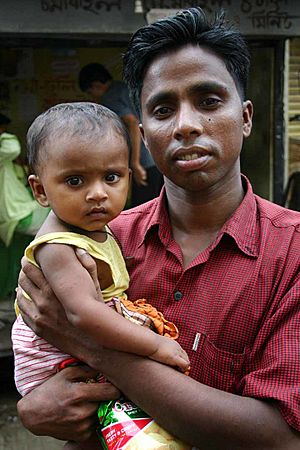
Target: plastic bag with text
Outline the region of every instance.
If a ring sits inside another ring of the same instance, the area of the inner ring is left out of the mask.
[[[97,433],[102,445],[105,450],[186,450],[192,450],[192,446],[185,444],[160,427],[157,423],[142,410],[132,402],[123,398],[101,403],[98,410],[99,425],[97,429]]]

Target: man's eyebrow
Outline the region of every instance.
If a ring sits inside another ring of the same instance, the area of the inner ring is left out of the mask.
[[[150,110],[151,109],[156,105],[162,103],[166,101],[169,101],[176,97],[176,95],[174,91],[169,91],[165,90],[167,91],[162,91],[152,95],[148,99],[145,104],[146,108]]]
[[[211,81],[207,82],[200,82],[193,85],[189,88],[189,92],[193,94],[194,93],[206,93],[221,92],[225,93],[228,89],[226,85],[225,84],[218,82]]]

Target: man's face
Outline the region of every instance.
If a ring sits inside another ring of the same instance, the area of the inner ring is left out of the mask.
[[[223,61],[210,50],[196,46],[189,45],[159,57],[152,62],[145,74],[141,96],[142,124],[141,129],[145,143],[153,156],[159,169],[170,182],[187,190],[196,191],[213,187],[240,173],[239,157],[243,139],[250,135],[252,123],[252,105],[250,101],[242,102],[233,79],[227,70]]]
[[[106,91],[107,89],[107,83],[103,83],[99,81],[95,81],[91,83],[91,85],[86,91],[94,102],[96,103],[100,102],[101,98]]]

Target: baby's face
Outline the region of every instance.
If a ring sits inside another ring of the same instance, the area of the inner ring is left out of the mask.
[[[88,139],[83,139],[77,136],[67,139],[57,139],[57,142],[51,142],[51,149],[46,149],[47,155],[44,166],[40,173],[39,178],[44,190],[45,195],[49,204],[57,216],[66,223],[86,231],[97,231],[102,230],[104,226],[118,215],[124,207],[127,199],[130,177],[130,170],[128,164],[128,148],[125,139],[115,131],[111,130],[106,133],[96,137],[92,140]]]

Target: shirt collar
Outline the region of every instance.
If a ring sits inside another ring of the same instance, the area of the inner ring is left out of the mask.
[[[230,235],[234,240],[241,251],[250,256],[257,257],[259,252],[259,235],[257,221],[257,206],[255,196],[253,192],[252,187],[248,179],[242,175],[242,181],[245,193],[243,200],[239,206],[223,226],[218,235],[218,236],[211,249],[215,247],[220,241],[224,234]],[[159,196],[153,205],[153,211],[145,225],[143,241],[139,243],[139,247],[150,233],[156,228],[158,229],[158,235],[161,241],[165,244],[172,239],[165,190],[164,186]]]
[[[242,202],[232,215],[226,222],[220,231],[219,236],[219,240],[225,232],[232,237],[241,251],[250,256],[257,257],[259,253],[259,232],[257,220],[257,202],[250,183],[246,177],[242,175],[242,181],[245,194]]]
[[[151,211],[148,215],[148,219],[144,223],[144,229],[142,232],[143,239],[138,243],[138,247],[140,247],[151,233],[155,230],[157,230],[160,239],[165,245],[165,237],[171,239],[171,231],[166,198],[165,187],[163,186],[159,196],[153,200]]]

